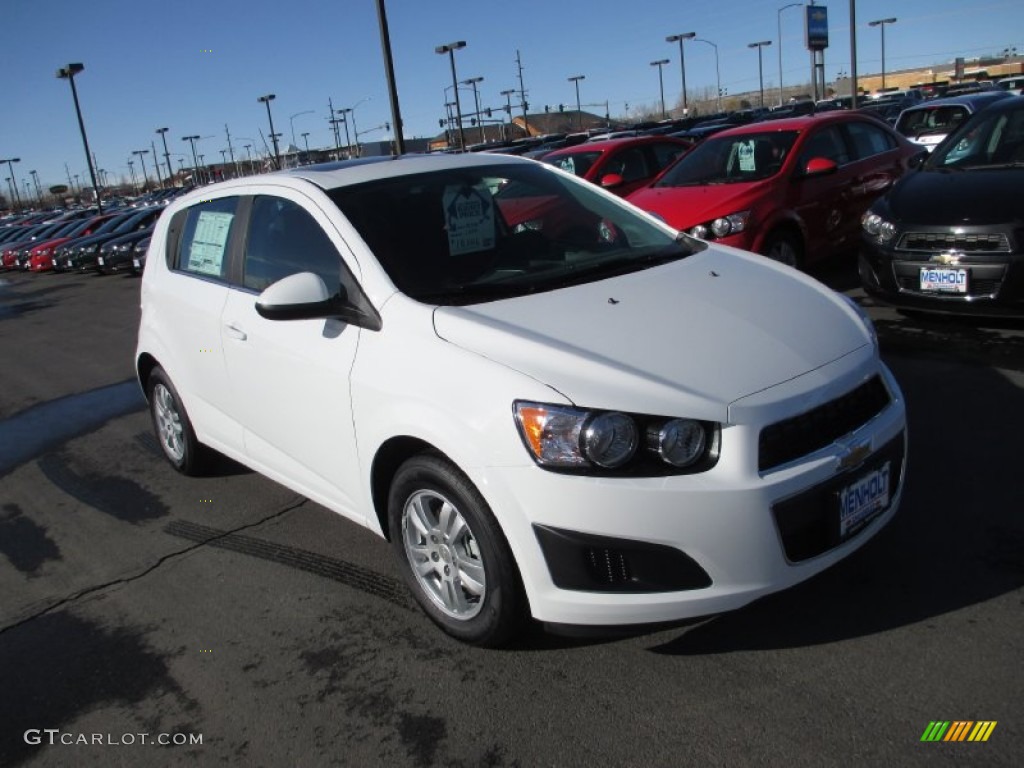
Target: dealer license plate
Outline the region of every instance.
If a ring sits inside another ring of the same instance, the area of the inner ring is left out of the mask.
[[[133,258],[133,265],[136,269],[140,268],[140,262],[138,258]]]
[[[72,268],[72,260],[70,259],[69,258],[66,262],[67,269],[68,268]]]
[[[919,280],[920,290],[933,292],[967,294],[968,272],[965,268],[944,268],[922,267],[920,271]]]
[[[889,506],[890,468],[891,462],[886,462],[882,467],[862,477],[839,491],[840,538],[845,539],[853,535],[872,519]]]
[[[103,266],[105,262],[103,257],[98,257],[97,262],[99,266]]]

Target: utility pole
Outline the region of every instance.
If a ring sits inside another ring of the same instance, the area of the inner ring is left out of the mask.
[[[230,132],[227,124],[225,124],[225,129],[228,147],[228,151],[231,163],[235,168],[236,175],[238,172],[238,168],[234,157],[232,144]]]
[[[519,87],[520,101],[523,113],[524,129],[526,136],[529,137],[530,133],[528,123],[528,104],[526,100],[526,93],[523,81],[523,71],[519,49],[516,49],[516,61],[518,72]]]

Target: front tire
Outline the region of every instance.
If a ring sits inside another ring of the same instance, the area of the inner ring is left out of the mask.
[[[158,442],[165,457],[177,471],[190,476],[203,475],[209,466],[210,460],[208,449],[199,443],[180,397],[164,370],[158,366],[151,372],[148,382],[148,397],[151,415]]]
[[[525,602],[518,571],[506,540],[486,502],[465,475],[445,459],[428,454],[408,459],[396,472],[389,494],[388,505],[391,539],[403,575],[416,600],[430,618],[451,636],[469,644],[490,647],[504,645],[521,626]]]
[[[766,239],[762,255],[796,269],[800,269],[803,261],[802,245],[799,239],[791,233],[784,231],[778,231],[773,233]]]

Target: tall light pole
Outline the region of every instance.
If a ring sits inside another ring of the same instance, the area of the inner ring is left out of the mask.
[[[12,188],[14,191],[14,201],[17,209],[21,210],[21,202],[18,193],[15,173],[13,170],[13,162],[20,162],[20,158],[10,158],[6,159],[0,160],[0,164],[4,163],[8,164],[11,177],[13,181]]]
[[[802,3],[790,3],[778,9],[777,15],[778,27],[778,62],[779,84],[779,106],[782,106],[784,101],[783,84],[783,70],[782,47],[782,35],[781,16],[783,11],[790,8],[802,7]]]
[[[157,183],[158,187],[163,188],[164,185],[159,166],[158,155],[155,146],[155,142],[151,141],[151,149],[153,156],[153,162],[157,179]],[[100,174],[100,183],[103,184],[102,174]]]
[[[660,94],[661,110],[663,117],[667,117],[665,106],[663,76],[663,66],[671,62],[668,58],[650,62],[650,66],[657,66],[658,70]]]
[[[398,96],[389,31],[384,0],[377,0],[376,4],[378,15],[378,22],[381,39],[381,46],[385,69],[385,74],[388,85],[389,99],[394,129],[393,135],[393,148],[396,155],[405,155],[405,145],[402,120]]]
[[[144,182],[143,191],[149,184],[148,179],[148,175],[146,169],[144,159],[144,154],[148,154],[149,150],[136,150],[131,153],[137,155],[140,159],[142,169],[144,178]]]
[[[308,138],[309,132],[304,132],[300,134],[304,140],[305,147],[307,158],[307,164],[309,161],[309,154],[310,152],[308,142]]]
[[[506,112],[508,116],[508,131],[505,140],[512,140],[512,115],[511,96],[516,93],[515,89],[507,89],[500,92],[501,95],[506,97]]]
[[[197,184],[199,183],[199,161],[196,153],[195,142],[201,138],[199,135],[193,135],[182,137],[182,141],[187,141],[190,143],[191,147],[194,164],[193,165],[193,182]]]
[[[129,158],[127,161],[128,166],[132,183],[133,191],[136,195],[139,194],[137,179],[134,170],[134,161]],[[77,174],[76,177],[77,180]]]
[[[869,27],[881,27],[881,88],[885,90],[886,84],[885,77],[886,73],[885,60],[885,26],[889,24],[893,24],[897,22],[897,18],[892,17],[884,19],[876,20],[868,22]]]
[[[294,147],[296,143],[294,127],[294,121],[295,117],[300,116],[306,114],[310,114],[314,113],[314,110],[306,110],[294,114],[290,116],[290,121],[292,144]]]
[[[30,173],[33,179],[37,195],[38,200],[40,205],[42,205],[43,201],[39,179],[38,174],[36,170],[31,170]]]
[[[748,43],[748,48],[758,48],[759,76],[760,98],[759,106],[762,110],[764,106],[763,66],[762,57],[762,51],[763,47],[772,45],[770,40]]]
[[[278,143],[274,131],[270,106],[270,102],[276,98],[275,94],[268,94],[257,98],[259,102],[264,103],[266,106],[270,128],[270,132],[273,144],[276,168],[280,171],[281,165]]]
[[[684,49],[683,44],[684,40],[696,38],[696,32],[688,32],[675,35],[666,36],[666,42],[678,42],[680,54],[681,79],[682,85],[682,96],[683,112],[685,116],[688,112],[688,108],[686,82],[685,68]]]
[[[702,42],[711,46],[714,50],[716,69],[717,104],[717,109],[720,113],[722,110],[722,90],[721,85],[718,48],[716,44],[708,40],[695,37],[694,42]]]
[[[481,116],[479,99],[478,84],[485,79],[481,76],[477,76],[461,81],[461,83],[472,87],[474,95],[474,102],[476,113],[476,118],[480,136],[480,143],[484,143],[485,137],[483,125]]]
[[[466,47],[466,41],[456,41],[435,47],[435,53],[449,55],[452,78],[452,83],[455,94],[455,99],[457,123],[459,134],[460,149],[464,151],[466,147],[462,118],[461,108],[458,91],[458,84],[454,56],[454,51]]]
[[[167,170],[169,180],[171,180],[173,187],[173,170],[171,165],[170,154],[167,145],[166,139],[167,127],[159,128],[155,132],[161,135],[164,149],[164,154]]]
[[[582,131],[582,119],[579,86],[579,81],[585,79],[585,75],[578,75],[567,78],[569,82],[574,82],[575,87],[577,107],[578,129]]]
[[[88,165],[91,179],[96,200],[97,212],[102,214],[102,204],[96,180],[95,170],[92,161],[92,157],[89,147],[74,80],[74,76],[84,71],[84,63],[71,63],[57,71],[56,78],[69,80]]]

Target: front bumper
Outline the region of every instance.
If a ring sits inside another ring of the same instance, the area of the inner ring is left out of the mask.
[[[865,291],[888,304],[900,308],[940,313],[982,316],[1024,317],[1024,253],[985,253],[899,252],[867,242],[862,243],[858,261],[859,276]],[[964,269],[966,273],[966,293],[953,293],[920,290],[921,269],[931,267]]]
[[[535,619],[559,624],[609,626],[669,622],[727,611],[807,579],[848,556],[878,532],[894,516],[901,499],[906,462],[905,406],[897,384],[883,365],[875,363],[892,398],[884,410],[841,440],[769,471],[757,470],[759,426],[736,424],[723,429],[719,464],[704,474],[630,479],[557,475],[534,466],[493,469],[478,481],[500,518],[518,562]],[[888,505],[849,538],[839,539],[839,508],[831,503],[835,490],[854,485],[883,460],[890,462]],[[765,424],[801,412],[806,406],[790,406],[792,387],[780,384],[777,402],[785,402]],[[851,444],[871,447],[863,462],[844,469],[839,467]],[[552,546],[550,532],[562,538],[562,546]],[[763,396],[759,406],[744,413],[765,412]],[[608,571],[607,583],[601,584],[601,572]]]

